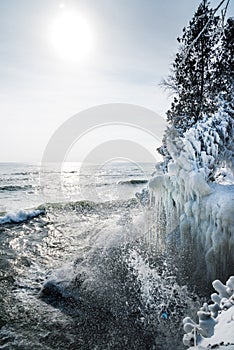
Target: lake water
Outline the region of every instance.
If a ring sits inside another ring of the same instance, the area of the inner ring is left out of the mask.
[[[186,287],[178,284],[176,278],[176,270],[164,252],[158,253],[153,241],[148,239],[149,220],[147,196],[142,194],[147,193],[147,182],[154,170],[154,164],[110,163],[103,166],[88,165],[84,167],[77,163],[64,164],[60,172],[56,167],[50,166],[42,173],[39,164],[0,163],[0,243],[1,247],[0,270],[0,349],[47,349],[102,350],[111,349],[128,350],[161,349],[183,349],[182,340],[182,320],[185,315],[191,315],[200,303],[197,296],[188,291]]]

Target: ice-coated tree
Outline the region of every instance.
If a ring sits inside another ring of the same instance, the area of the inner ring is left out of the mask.
[[[202,0],[195,14],[189,23],[188,27],[183,29],[183,35],[177,39],[180,45],[179,51],[176,55],[171,74],[164,84],[176,94],[172,103],[171,108],[167,113],[167,121],[171,124],[182,131],[186,130],[206,115],[212,114],[215,110],[216,106],[213,99],[213,93],[211,93],[213,82],[213,65],[217,51],[217,46],[220,35],[217,29],[220,21],[220,17],[215,15],[215,10],[210,8],[208,0]]]
[[[183,33],[182,37],[177,39],[180,44],[179,49],[172,67],[172,72],[168,79],[164,81],[164,85],[168,88],[172,90],[175,96],[170,109],[167,113],[167,118],[169,126],[164,135],[162,146],[157,149],[160,154],[164,156],[164,164],[165,170],[170,157],[167,146],[167,142],[171,134],[170,130],[174,130],[179,135],[181,135],[200,120],[207,116],[211,116],[216,112],[221,109],[231,117],[228,129],[233,130],[234,105],[233,107],[234,90],[234,20],[230,17],[225,24],[225,17],[230,0],[222,0],[215,9],[211,9],[208,0],[202,0],[188,27],[183,29]],[[222,7],[222,5],[226,7],[221,12],[222,16],[217,15],[218,10]]]

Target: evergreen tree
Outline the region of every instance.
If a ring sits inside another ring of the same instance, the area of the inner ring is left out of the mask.
[[[214,9],[210,9],[208,0],[202,0],[193,18],[190,22],[188,27],[183,29],[183,33],[182,37],[177,39],[180,44],[180,47],[173,64],[172,74],[164,84],[167,88],[172,89],[176,95],[170,109],[167,113],[167,120],[171,125],[165,132],[162,144],[157,150],[164,158],[164,169],[171,158],[167,146],[167,141],[170,136],[170,130],[174,130],[180,135],[194,124],[205,116],[211,116],[218,110],[222,110],[227,113],[231,118],[229,127],[231,136],[233,133],[233,123],[231,119],[234,117],[234,19],[230,17],[225,25],[224,22],[229,0],[222,0],[218,6]],[[226,2],[226,6],[222,13],[222,17],[215,15],[220,8]],[[234,155],[233,150],[229,153]]]
[[[226,104],[230,114],[233,116],[233,111],[234,107],[233,103],[234,97],[234,18],[229,18],[225,26],[224,26],[220,40],[220,43],[217,49],[216,61],[214,63],[214,70],[215,74],[214,83],[214,94],[213,99],[217,98],[217,92],[219,93],[218,95],[219,99],[223,100]]]
[[[173,64],[172,74],[166,83],[167,87],[172,88],[176,95],[170,109],[167,113],[167,121],[171,124],[182,131],[186,130],[203,117],[203,114],[212,114],[215,110],[216,106],[211,96],[211,89],[213,82],[212,67],[216,52],[214,46],[218,43],[219,35],[217,29],[220,19],[218,16],[214,16],[214,11],[210,9],[208,0],[203,0],[199,6],[194,16],[190,22],[188,27],[183,29],[183,33],[182,37],[177,39],[180,44],[180,47]]]

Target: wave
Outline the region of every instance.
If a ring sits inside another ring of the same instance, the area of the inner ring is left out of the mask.
[[[33,186],[31,185],[26,185],[22,186],[16,185],[6,185],[4,186],[0,186],[0,192],[11,191],[9,192],[18,191],[25,191],[33,188]]]
[[[25,176],[26,175],[40,174],[39,173],[38,171],[31,171],[27,172],[19,172],[11,173],[11,175],[17,175],[17,176],[21,175]],[[7,173],[6,175],[8,175]]]
[[[127,209],[134,208],[140,203],[136,198],[126,200],[119,200],[103,202],[94,202],[85,200],[72,202],[64,202],[46,203],[39,206],[31,210],[24,210],[22,209],[16,212],[10,212],[8,213],[4,212],[0,212],[0,225],[6,224],[19,223],[26,221],[45,214],[50,213],[55,211],[60,212],[66,211],[71,212],[75,212],[84,214],[87,213],[91,213],[109,210]]]
[[[0,217],[0,225],[12,223],[19,223],[24,222],[30,219],[37,217],[46,213],[45,209],[37,209],[33,210],[21,210],[17,212],[8,213],[5,215]]]
[[[95,202],[87,200],[84,200],[72,202],[63,202],[47,203],[38,207],[37,209],[46,211],[53,210],[69,210],[81,212],[85,211],[89,211],[105,209],[122,208],[127,208],[134,207],[140,202],[135,198],[130,198],[132,199],[122,200],[115,200],[103,202]]]
[[[82,315],[91,329],[95,329],[92,322],[101,324],[106,334],[115,334],[115,343],[111,342],[111,347],[108,339],[104,346],[99,348],[112,349],[181,349],[181,341],[183,334],[181,319],[188,313],[195,315],[195,311],[199,303],[197,303],[198,297],[184,286],[178,284],[174,275],[174,265],[163,255],[151,255],[152,251],[138,241],[118,246],[114,245],[104,249],[93,245],[92,249],[78,255],[74,263],[49,272],[39,295],[40,299],[67,314],[76,317]],[[89,336],[91,348],[103,343],[98,336],[100,332],[100,327],[96,333],[91,332]],[[108,233],[112,234],[111,228]],[[124,343],[120,340],[124,339]]]
[[[19,177],[9,177],[7,178],[1,177],[0,180],[2,183],[11,182],[11,183],[13,182],[24,181],[28,181],[32,179],[29,177],[24,178],[26,177],[23,178],[23,179]]]
[[[148,180],[142,179],[132,179],[130,180],[125,181],[121,181],[117,184],[126,185],[139,185],[148,183]]]

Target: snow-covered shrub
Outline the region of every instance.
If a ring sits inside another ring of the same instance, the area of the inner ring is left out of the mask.
[[[185,334],[183,340],[184,346],[193,346],[189,349],[198,349],[197,346],[201,349],[220,348],[225,347],[225,349],[233,349],[234,341],[234,276],[231,276],[228,280],[225,285],[218,280],[213,281],[213,286],[217,293],[212,293],[211,298],[214,304],[204,304],[202,308],[197,312],[198,318],[198,323],[194,322],[190,317],[186,317],[183,321]]]

